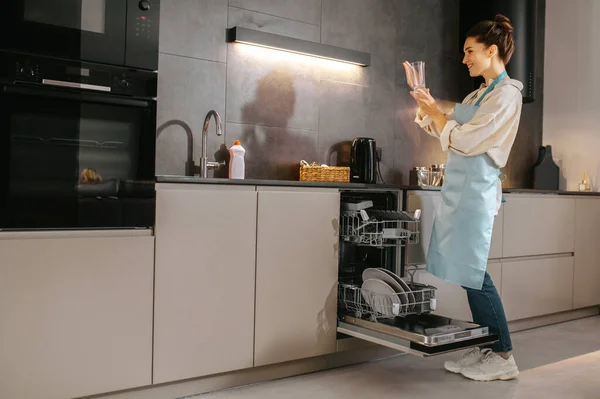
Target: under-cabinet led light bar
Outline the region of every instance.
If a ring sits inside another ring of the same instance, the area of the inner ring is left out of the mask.
[[[232,42],[241,43],[279,50],[336,61],[352,64],[365,67],[370,64],[370,54],[353,50],[328,45],[284,36],[268,33],[240,27],[234,27],[227,30],[227,42]]]

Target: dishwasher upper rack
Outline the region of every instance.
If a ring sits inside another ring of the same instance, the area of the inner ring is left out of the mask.
[[[338,306],[354,314],[357,319],[367,315],[371,321],[375,322],[379,319],[392,319],[396,317],[405,317],[411,315],[417,315],[429,313],[435,310],[436,306],[436,287],[412,282],[407,284],[411,290],[411,294],[386,294],[376,293],[362,288],[349,280],[340,279],[338,282]],[[402,295],[409,300],[404,303],[399,304],[398,295]]]
[[[381,248],[388,247],[396,247],[403,246],[407,244],[419,244],[419,224],[420,210],[415,211],[413,214],[403,211],[389,211],[373,209],[363,209],[361,210],[347,210],[342,212],[341,217],[341,232],[340,236],[343,241],[350,242],[360,246],[368,246]]]

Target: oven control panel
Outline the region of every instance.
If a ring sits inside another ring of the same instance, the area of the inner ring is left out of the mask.
[[[56,88],[62,88],[79,89],[137,97],[155,98],[157,77],[156,72],[135,70],[119,67],[55,59],[0,51],[0,63],[6,68],[0,77],[0,81],[8,83],[31,83]]]
[[[154,70],[158,69],[158,50],[160,10],[160,0],[129,0],[127,8],[127,30],[126,35],[127,39],[126,60],[126,65],[134,67],[147,69],[152,65]]]
[[[20,80],[31,82],[36,82],[40,80],[40,68],[39,64],[35,63],[25,60],[17,60],[14,65],[15,77]]]

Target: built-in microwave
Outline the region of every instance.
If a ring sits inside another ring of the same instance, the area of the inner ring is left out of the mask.
[[[46,56],[151,70],[158,70],[159,13],[160,0],[12,0],[3,2],[0,6],[0,49]]]
[[[0,230],[59,229],[92,229],[149,228],[154,226],[155,198],[155,145],[157,72],[28,55],[0,51]]]

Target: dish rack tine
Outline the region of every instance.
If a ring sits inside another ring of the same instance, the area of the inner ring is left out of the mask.
[[[414,277],[415,273],[419,270],[419,265],[415,264],[410,264],[405,267],[405,271],[409,274],[410,278],[410,283],[413,284],[414,284]]]

